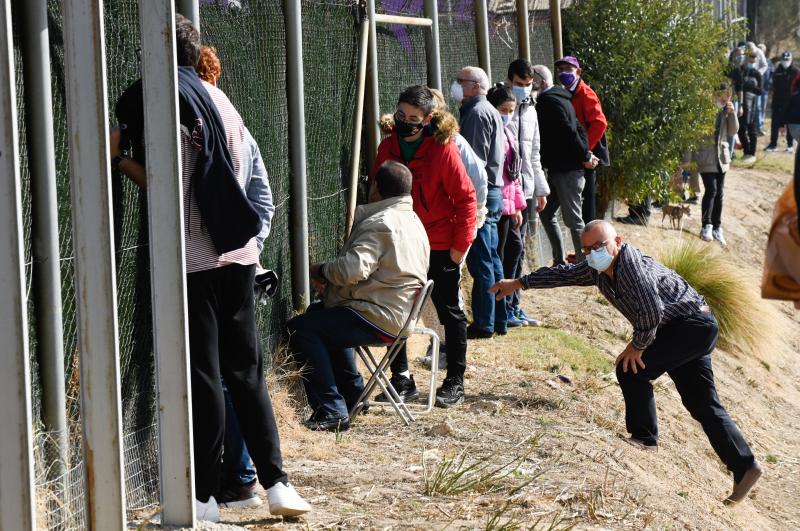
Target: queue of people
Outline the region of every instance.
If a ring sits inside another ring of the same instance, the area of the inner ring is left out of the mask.
[[[760,466],[716,395],[710,358],[718,335],[717,323],[704,300],[681,277],[621,240],[610,224],[595,219],[595,168],[609,163],[605,135],[607,123],[597,94],[582,80],[581,64],[569,55],[555,63],[559,84],[550,68],[518,59],[509,64],[507,80],[491,86],[484,70],[469,65],[457,72],[449,92],[459,105],[457,121],[440,92],[421,85],[408,87],[399,94],[394,114],[381,120],[386,132],[369,179],[369,202],[356,210],[352,231],[335,259],[310,265],[310,276],[320,299],[287,323],[289,346],[296,361],[305,367],[303,383],[312,413],[304,425],[311,430],[343,431],[350,428],[349,416],[364,387],[352,347],[394,342],[408,317],[416,294],[426,280],[433,280],[432,305],[444,332],[446,378],[436,393],[436,406],[450,408],[464,403],[468,342],[509,333],[509,329],[539,324],[519,307],[523,289],[594,284],[633,325],[634,338],[616,360],[631,444],[647,451],[658,447],[658,434],[651,380],[666,372],[672,377],[690,414],[701,423],[713,447],[735,478],[730,503],[743,499],[762,474]],[[259,258],[276,209],[259,147],[226,95],[216,86],[223,70],[213,48],[202,47],[198,31],[188,19],[178,15],[176,21],[186,253],[187,285],[197,517],[202,520],[219,520],[219,507],[251,507],[263,503],[255,490],[259,482],[266,490],[270,513],[292,517],[312,510],[289,481],[283,466],[277,425],[263,375],[264,364],[255,317],[254,285],[261,268]],[[697,156],[706,190],[702,217],[715,239],[721,239],[722,186],[730,159],[728,139],[739,127],[739,117],[758,104],[748,99],[736,114],[727,85],[716,91],[720,107],[715,134]],[[111,133],[111,166],[145,189],[142,83],[138,80],[122,94],[114,109],[120,126]],[[538,214],[553,249],[553,267],[522,275],[528,221]],[[402,401],[415,401],[419,395],[404,349],[391,363],[391,383]],[[473,278],[471,325],[464,310],[461,283],[464,265]],[[566,257],[556,216],[559,209],[573,241],[575,256]],[[735,89],[745,91],[758,76],[756,66],[744,71]]]

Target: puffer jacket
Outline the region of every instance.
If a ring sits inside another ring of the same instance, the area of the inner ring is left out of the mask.
[[[361,206],[356,209],[352,231],[337,258],[322,267],[321,274],[327,283],[324,295],[324,307],[347,307],[356,311],[369,322],[391,336],[398,335],[407,318],[418,290],[427,279],[430,249],[425,229],[413,210],[411,196],[391,198]]]
[[[520,159],[517,149],[517,140],[514,134],[510,130],[510,126],[505,126],[505,150],[506,156],[503,171],[503,175],[504,183],[501,191],[503,207],[502,212],[503,215],[514,215],[517,211],[524,210],[527,205],[523,190],[521,183],[521,177],[519,172],[520,166]]]
[[[535,197],[548,196],[551,192],[541,164],[540,149],[541,144],[539,123],[537,113],[532,98],[527,98],[517,106],[509,123],[509,127],[517,139],[522,165],[521,169],[523,190],[526,200]]]
[[[731,160],[728,138],[736,134],[739,128],[739,123],[736,112],[727,112],[723,109],[718,112],[715,125],[716,142],[713,134],[702,141],[701,147],[689,157],[697,166],[697,171],[701,173],[716,173],[720,171],[725,174],[729,169]]]

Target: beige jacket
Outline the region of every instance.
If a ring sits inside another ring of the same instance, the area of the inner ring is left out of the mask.
[[[728,138],[736,134],[739,128],[739,123],[735,112],[726,113],[722,109],[717,116],[717,139],[712,134],[703,141],[700,148],[691,156],[691,160],[697,164],[697,171],[701,173],[716,173],[721,170],[724,173],[728,172],[731,161]]]
[[[321,274],[327,281],[323,304],[327,307],[344,306],[355,310],[368,321],[390,335],[397,336],[407,319],[416,294],[427,278],[430,249],[425,229],[413,210],[411,196],[390,198],[356,208],[354,223],[351,233],[338,257],[333,261],[324,264]]]

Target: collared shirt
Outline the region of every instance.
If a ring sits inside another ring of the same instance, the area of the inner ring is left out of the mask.
[[[186,268],[187,273],[207,270],[234,264],[248,265],[257,264],[259,255],[256,238],[251,238],[244,247],[221,255],[217,253],[208,231],[202,221],[202,217],[192,190],[191,183],[198,157],[193,145],[191,133],[182,128],[181,135],[184,205],[184,225]],[[244,190],[248,173],[242,169],[242,151],[244,147],[246,131],[242,118],[222,91],[207,83],[203,82],[222,119],[227,137],[227,142],[237,180]]]
[[[524,289],[537,288],[550,288],[566,286],[587,286],[596,285],[609,302],[634,326],[632,345],[639,350],[645,350],[653,341],[660,326],[674,319],[691,316],[699,312],[706,302],[681,276],[630,245],[623,244],[616,260],[613,279],[591,268],[586,261],[573,265],[563,265],[551,268],[542,268],[520,279]]]

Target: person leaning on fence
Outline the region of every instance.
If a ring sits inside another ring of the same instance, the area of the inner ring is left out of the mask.
[[[524,277],[504,280],[491,288],[501,298],[515,289],[536,289],[569,286],[597,286],[606,299],[633,325],[633,338],[615,360],[617,378],[623,394],[626,410],[626,427],[631,436],[627,441],[640,449],[657,451],[658,431],[654,394],[651,382],[666,372],[673,381],[685,407],[702,426],[715,452],[733,474],[734,487],[726,502],[733,503],[743,500],[763,473],[738,428],[720,402],[715,388],[711,359],[718,337],[718,324],[704,299],[680,276],[629,244],[623,242],[612,225],[604,221],[597,220],[587,224],[582,236],[582,249],[588,259],[581,263],[540,269]]]
[[[278,515],[300,515],[310,510],[310,506],[299,496],[283,471],[278,430],[265,383],[254,310],[254,273],[258,258],[257,235],[263,230],[259,214],[244,193],[246,172],[242,170],[244,142],[246,130],[239,114],[222,91],[200,80],[195,70],[200,54],[200,33],[184,16],[176,15],[176,40],[184,201],[186,206],[184,230],[187,279],[187,305],[192,396],[196,507],[198,519],[217,521],[220,513],[214,495],[219,489],[222,447],[225,425],[225,407],[221,379],[224,375],[262,486],[267,490],[270,513]],[[135,110],[128,109],[129,123],[121,123],[126,138],[136,145],[142,145],[141,129],[131,129],[144,121],[140,81],[123,96]],[[144,167],[121,151],[120,134],[113,134],[111,145],[112,164],[142,187],[147,186]]]
[[[582,78],[582,70],[579,62],[575,56],[566,56],[555,62],[560,83],[572,94],[572,104],[575,110],[577,119],[586,132],[588,145],[593,154],[599,159],[599,163],[606,166],[610,163],[608,148],[606,143],[605,134],[608,124],[607,120],[603,112],[601,103],[596,93]],[[582,194],[582,218],[585,224],[596,219],[596,168],[586,168],[584,172],[585,184]]]
[[[714,132],[702,141],[700,148],[684,160],[685,166],[693,162],[702,177],[705,190],[702,200],[702,228],[700,236],[704,241],[717,240],[722,246],[726,245],[721,224],[725,176],[730,166],[730,152],[728,144],[728,137],[739,129],[738,119],[731,98],[731,88],[724,83],[717,87],[714,97],[718,110],[715,120]]]
[[[414,213],[411,196],[412,176],[408,168],[398,162],[387,161],[378,168],[368,204],[357,207],[352,231],[337,258],[327,263],[313,264],[310,269],[311,279],[323,297],[323,302],[310,305],[305,314],[293,318],[287,324],[290,348],[297,362],[304,367],[303,383],[313,413],[304,425],[311,430],[345,431],[350,428],[349,414],[363,390],[364,384],[355,362],[353,347],[394,341],[407,320],[418,292],[427,277],[430,249],[426,232],[418,216]]]
[[[504,129],[499,113],[485,98],[490,85],[488,77],[482,69],[475,67],[466,67],[459,71],[451,86],[451,94],[454,100],[460,104],[460,131],[480,159],[485,161],[488,180],[486,207],[487,211],[485,223],[478,231],[472,246],[467,254],[466,265],[473,279],[471,302],[473,321],[468,328],[468,339],[489,338],[496,334],[507,334],[507,309],[504,302],[495,300],[487,294],[488,287],[503,277],[503,267],[501,257],[497,254],[498,236],[498,223],[502,215],[502,199],[504,148]]]
[[[566,89],[553,85],[553,76],[548,68],[538,64],[534,69],[535,87],[539,92],[536,107],[538,114],[542,140],[541,153],[542,164],[548,171],[548,181],[551,192],[546,206],[540,214],[540,218],[551,245],[555,266],[565,263],[564,251],[556,213],[561,208],[564,221],[570,232],[575,249],[576,260],[580,261],[584,258],[580,251],[580,236],[584,226],[581,207],[582,201],[582,192],[585,181],[584,170],[596,168],[599,160],[589,149],[586,133],[578,121],[571,100],[572,96]]]
[[[429,126],[424,134],[429,134],[439,143],[445,145],[451,142],[455,142],[468,176],[472,182],[476,192],[476,231],[483,225],[486,213],[485,205],[487,192],[487,176],[484,162],[476,155],[464,137],[460,134],[457,120],[450,112],[441,90],[430,88],[436,103]],[[426,326],[435,330],[440,338],[439,369],[443,370],[447,368],[446,348],[444,328],[438,318],[433,302],[429,299],[422,311],[421,316]],[[381,117],[381,127],[385,134],[390,134],[394,126],[394,118],[390,113]],[[429,344],[427,353],[421,361],[426,367],[430,367],[432,360],[432,345]]]
[[[215,497],[220,506],[231,508],[260,506],[262,502],[256,491],[257,485],[256,470],[245,443],[230,393],[223,380],[223,387],[225,402],[225,432],[223,446],[221,486]],[[259,147],[250,132],[245,127],[245,135],[243,143],[241,167],[245,175],[245,192],[249,201],[259,214],[262,224],[259,234],[255,236],[259,254],[263,251],[264,241],[269,234],[275,210],[271,189],[266,170]],[[222,72],[220,62],[213,47],[202,46],[198,63],[195,68],[200,79],[216,87]],[[258,276],[260,266],[256,266]]]
[[[380,142],[374,172],[388,159],[407,165],[413,176],[411,195],[414,209],[426,230],[430,245],[430,255],[428,277],[434,284],[431,296],[440,321],[444,325],[447,348],[447,377],[437,392],[436,404],[443,408],[463,403],[464,398],[464,375],[466,367],[467,325],[460,294],[461,262],[474,238],[477,212],[475,189],[467,174],[454,141],[441,144],[433,135],[426,134],[436,105],[433,95],[427,87],[417,85],[405,89],[399,96],[392,134]],[[419,394],[409,371],[406,351],[401,349],[391,366],[392,372],[391,383],[402,399],[408,401],[417,399]],[[375,400],[386,399],[379,395]],[[371,186],[376,186],[373,176]]]

